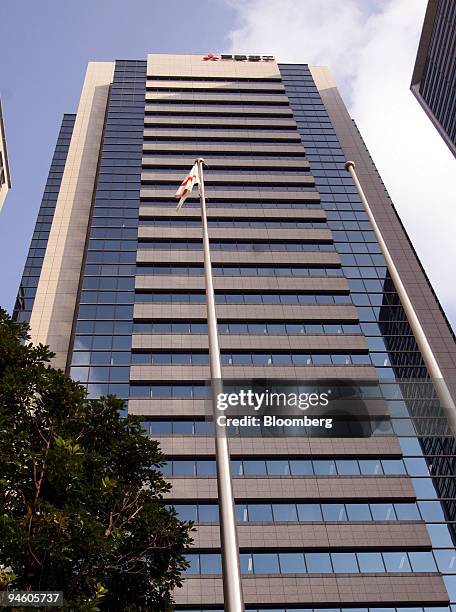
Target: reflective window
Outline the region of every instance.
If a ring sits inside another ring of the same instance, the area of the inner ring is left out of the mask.
[[[272,504],[274,522],[281,522],[296,521],[298,520],[297,509],[295,504]]]
[[[297,504],[298,517],[300,521],[321,521],[323,517],[322,516],[321,508],[319,504]]]
[[[307,569],[308,573],[332,573],[332,568],[331,561],[329,553],[307,553],[305,554]]]
[[[433,556],[431,552],[409,552],[408,555],[410,561],[411,567],[413,572],[433,572],[437,571],[436,563]]]
[[[372,515],[374,520],[379,521],[384,521],[395,520],[396,517],[393,505],[385,503],[371,503],[371,509]]]
[[[396,552],[383,552],[383,557],[387,573],[388,572],[410,572],[411,570],[410,564],[406,553]]]
[[[360,572],[364,573],[383,572],[385,571],[385,567],[383,562],[381,553],[373,552],[358,552],[357,556]]]
[[[201,574],[221,574],[222,567],[221,564],[221,558],[219,554],[206,553],[206,554],[200,556]]]
[[[345,504],[346,509],[347,517],[349,521],[368,521],[372,520],[370,509],[368,504],[359,503],[359,504],[353,503],[355,504]]]
[[[273,520],[272,508],[270,504],[252,504],[248,506],[248,513],[249,521],[256,522],[267,521],[269,522]]]
[[[337,553],[331,553],[331,555],[334,571],[336,573],[358,573],[359,571],[358,565],[355,553],[347,552],[341,552]]]
[[[322,504],[323,517],[325,521],[343,521],[347,520],[346,512],[344,504],[330,503],[332,504]]]
[[[260,574],[275,574],[280,573],[278,556],[274,554],[266,553],[254,553],[253,556],[254,572]]]
[[[412,503],[395,503],[394,506],[396,514],[398,520],[420,520],[420,515],[416,504]]]
[[[300,553],[279,553],[280,573],[306,573],[306,568],[304,554]]]
[[[442,550],[435,550],[434,553],[437,563],[439,571],[443,573],[456,573],[456,552],[454,549],[450,549],[446,550],[444,549]]]
[[[309,460],[303,460],[295,459],[290,461],[290,465],[291,473],[296,476],[300,476],[311,475],[313,474],[312,462]]]

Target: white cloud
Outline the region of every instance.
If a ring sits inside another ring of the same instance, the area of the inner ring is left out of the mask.
[[[455,160],[410,91],[409,87],[427,0],[344,0],[226,0],[236,11],[239,27],[228,35],[232,46],[228,51],[274,54],[280,62],[305,63],[330,66],[346,103],[361,132],[433,286],[450,320],[456,324],[456,305],[454,263],[456,259],[456,174]]]

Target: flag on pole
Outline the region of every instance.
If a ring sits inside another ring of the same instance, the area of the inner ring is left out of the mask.
[[[189,194],[190,194],[195,184],[199,184],[199,180],[198,163],[195,163],[192,168],[190,172],[183,181],[179,187],[175,195],[175,198],[180,198],[176,209],[178,210],[181,208]]]

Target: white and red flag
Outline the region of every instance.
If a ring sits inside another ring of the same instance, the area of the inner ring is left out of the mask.
[[[199,180],[198,163],[195,163],[192,168],[190,172],[183,181],[179,187],[175,195],[175,198],[180,198],[176,209],[179,210],[191,192],[195,184],[199,184]]]

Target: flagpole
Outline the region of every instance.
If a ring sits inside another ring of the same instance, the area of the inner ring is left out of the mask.
[[[354,181],[372,226],[386,263],[388,270],[405,312],[424,362],[433,383],[441,405],[449,423],[450,428],[456,433],[456,406],[427,338],[393,260],[360,183],[355,170],[355,162],[347,161],[345,166]]]
[[[204,265],[206,294],[211,385],[214,415],[215,445],[219,508],[220,533],[223,575],[224,608],[225,612],[244,612],[244,606],[242,590],[235,513],[227,435],[219,431],[216,422],[216,410],[218,394],[222,391],[222,379],[219,344],[211,261],[206,208],[203,170],[204,159],[198,157],[197,162],[198,167],[200,200],[203,237]]]

